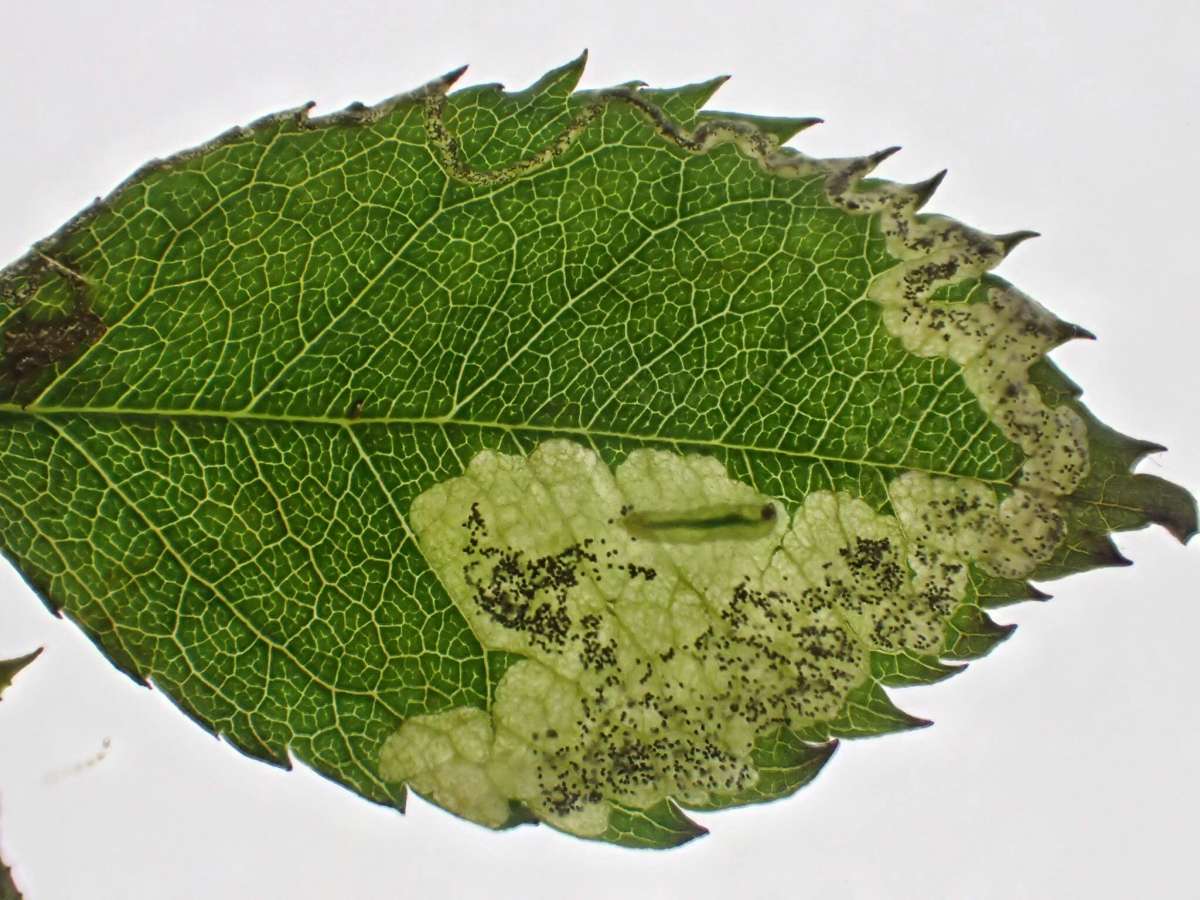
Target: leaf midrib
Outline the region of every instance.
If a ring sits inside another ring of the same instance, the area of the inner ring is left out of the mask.
[[[26,407],[12,403],[0,403],[0,414],[31,418],[56,418],[66,416],[178,420],[183,419],[314,425],[343,428],[372,425],[401,425],[438,427],[454,426],[550,436],[626,440],[643,444],[658,444],[670,447],[698,447],[713,450],[777,455],[823,463],[845,464],[901,471],[918,471],[929,475],[971,479],[985,484],[1013,486],[1009,479],[985,477],[974,473],[955,472],[896,462],[838,456],[830,454],[731,442],[719,439],[690,438],[656,434],[643,434],[588,427],[575,427],[562,425],[514,423],[468,419],[451,416],[332,416],[258,412],[243,410],[230,411],[190,409],[170,410],[55,405]]]

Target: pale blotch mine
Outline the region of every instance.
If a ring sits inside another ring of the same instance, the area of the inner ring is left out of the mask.
[[[408,719],[384,745],[379,763],[383,779],[404,783],[460,816],[496,828],[510,819],[510,801],[520,801],[542,820],[577,835],[600,836],[607,829],[610,803],[646,809],[668,796],[685,806],[710,804],[753,785],[758,776],[750,758],[756,739],[780,725],[798,727],[837,716],[852,688],[865,681],[870,649],[938,651],[946,618],[965,592],[968,559],[998,574],[1019,574],[1047,558],[1057,542],[1057,519],[1049,509],[1009,497],[1002,503],[981,483],[908,473],[891,482],[892,517],[847,494],[815,491],[790,515],[785,505],[731,478],[713,458],[651,450],[635,450],[613,473],[594,452],[571,441],[542,442],[527,458],[485,451],[473,458],[464,474],[428,489],[411,504],[411,523],[426,557],[485,648],[522,655],[499,680],[490,710],[460,709]],[[714,531],[711,540],[639,540],[621,521],[636,511],[661,514],[769,503],[779,512],[760,536]]]

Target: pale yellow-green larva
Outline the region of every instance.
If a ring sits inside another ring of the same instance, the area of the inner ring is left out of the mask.
[[[777,515],[776,506],[771,503],[754,504],[716,504],[691,509],[646,511],[630,511],[620,519],[623,526],[635,538],[666,543],[693,543],[722,540],[751,540],[767,536],[773,531]]]

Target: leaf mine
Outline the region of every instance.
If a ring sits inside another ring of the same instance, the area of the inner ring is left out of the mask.
[[[752,758],[757,744],[779,732],[798,734],[837,717],[855,689],[869,685],[871,651],[937,653],[949,618],[966,597],[971,560],[992,574],[1019,577],[1050,557],[1062,535],[1054,509],[1014,494],[1000,503],[984,485],[908,472],[890,482],[891,516],[881,515],[856,497],[824,491],[811,492],[791,518],[761,516],[765,505],[750,486],[732,480],[713,458],[635,449],[612,474],[596,454],[571,441],[543,441],[526,459],[482,451],[459,477],[432,487],[413,501],[411,519],[424,554],[485,648],[522,656],[502,675],[490,712],[457,710],[407,720],[383,747],[380,772],[390,780],[403,781],[465,818],[493,827],[503,826],[515,801],[555,827],[589,838],[606,835],[613,804],[643,809],[671,799],[686,807],[710,807],[755,788],[760,776]],[[640,508],[655,509],[663,533],[650,540],[627,521]],[[760,530],[728,539],[728,528]],[[696,524],[721,520],[714,530]]]

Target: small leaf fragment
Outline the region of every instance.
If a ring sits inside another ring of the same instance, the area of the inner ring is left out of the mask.
[[[0,900],[22,900],[22,895],[20,891],[17,887],[12,877],[12,872],[3,859],[0,859]]]
[[[15,676],[41,654],[44,648],[39,648],[23,656],[12,659],[0,660],[0,699],[2,699],[4,691],[10,686]]]

